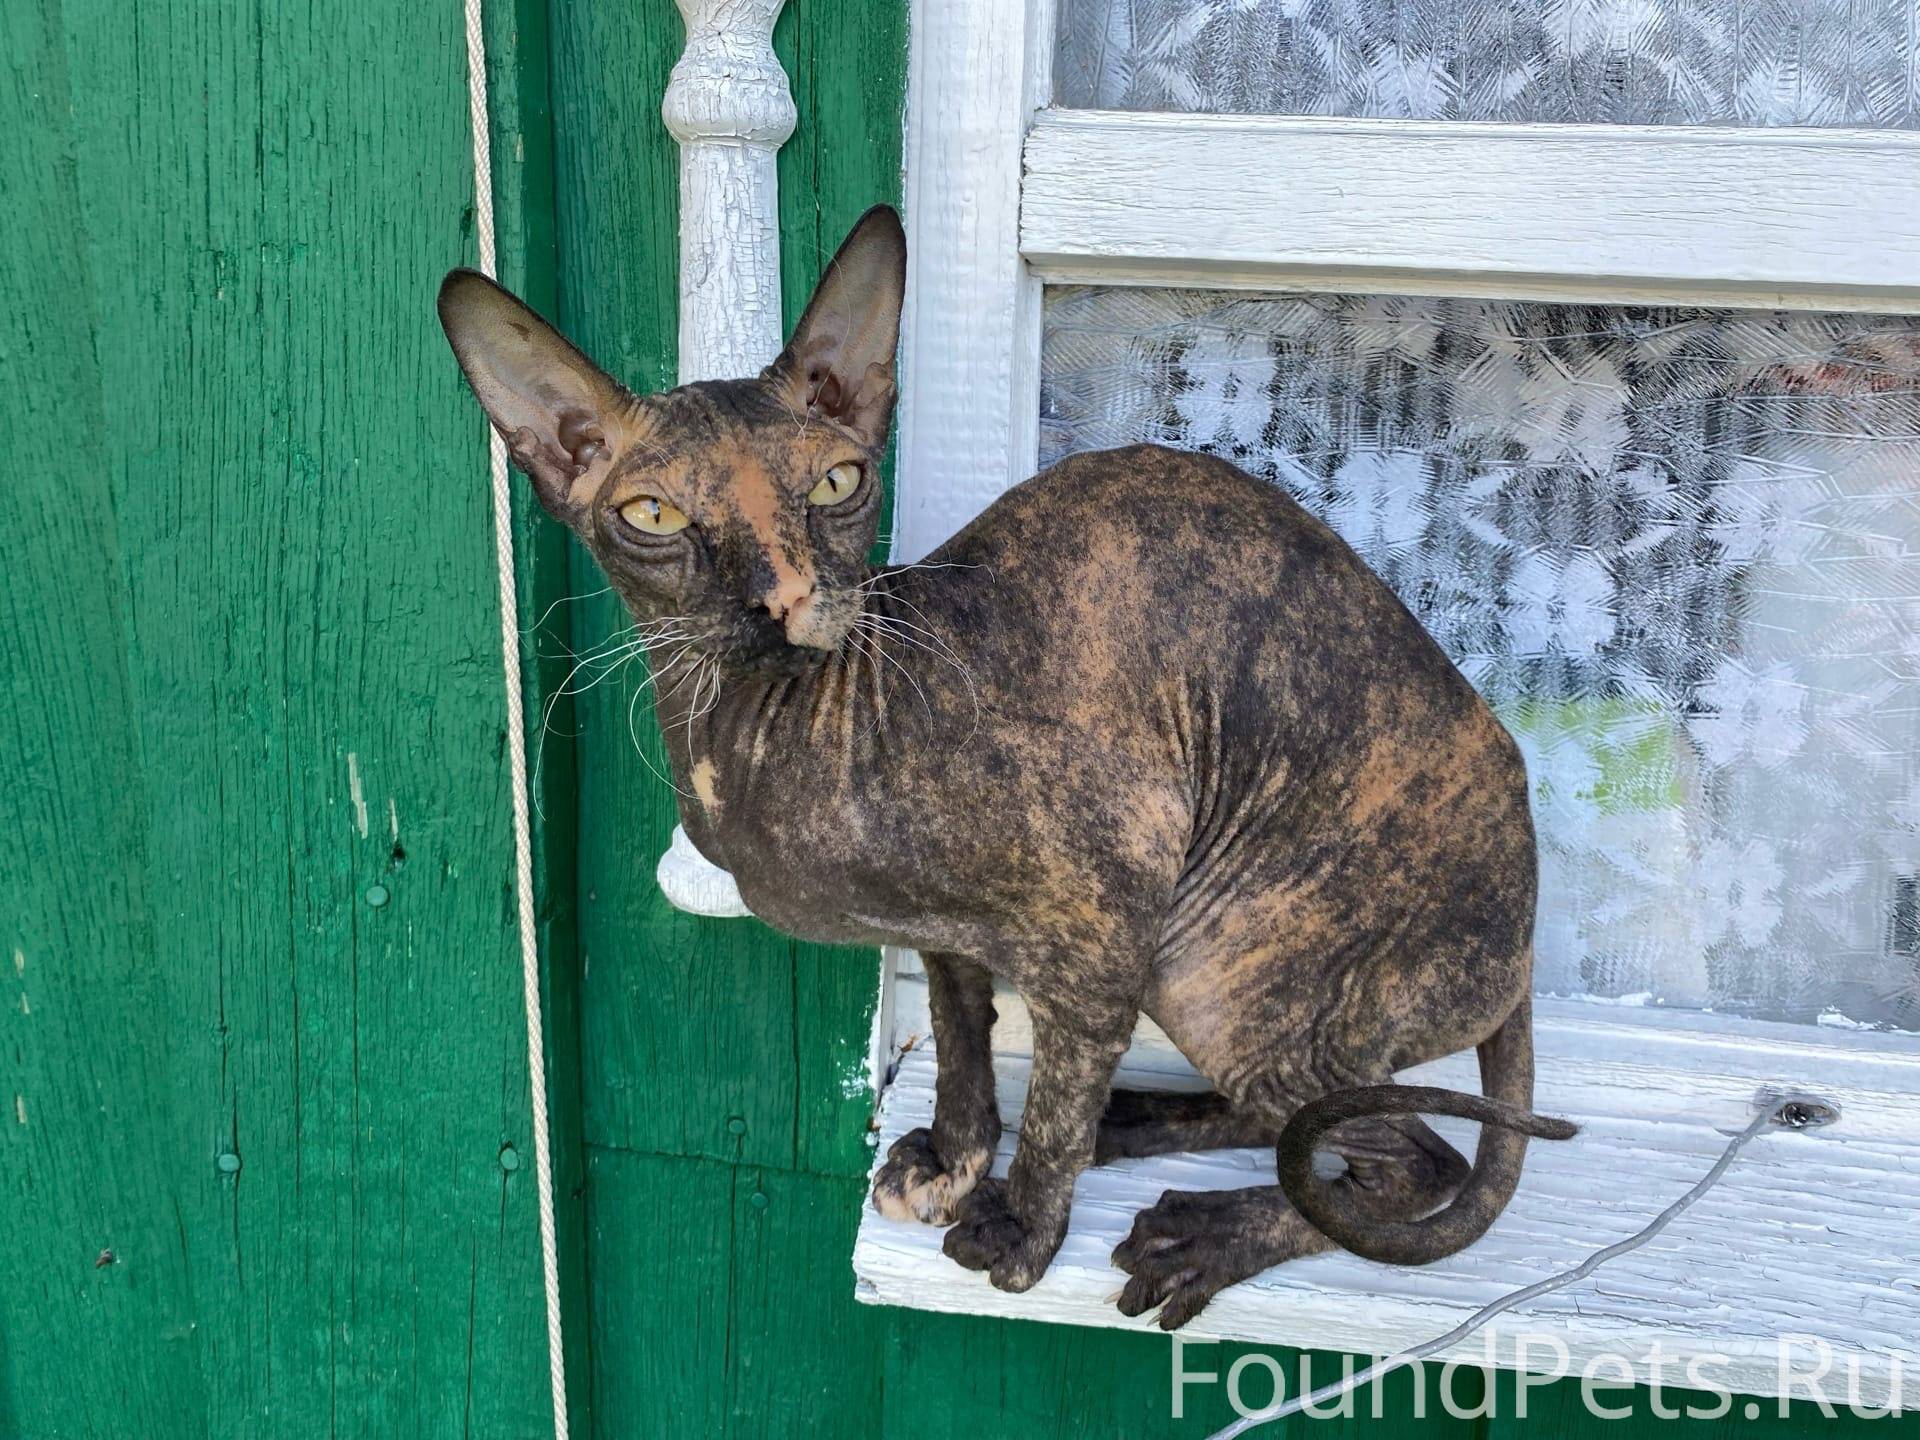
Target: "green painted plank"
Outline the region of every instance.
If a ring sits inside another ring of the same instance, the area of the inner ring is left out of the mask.
[[[871,1124],[875,1102],[869,1072],[872,1018],[878,997],[878,956],[870,951],[793,943],[793,1066],[797,1104],[794,1131],[794,1165],[815,1174],[865,1178],[873,1158]]]
[[[1181,1418],[1174,1419],[1174,1353],[1170,1336],[888,1310],[884,1437],[888,1440],[976,1440],[988,1437],[1205,1436],[1237,1417],[1230,1403],[1229,1375],[1239,1364],[1238,1395],[1249,1408],[1272,1403],[1274,1365],[1285,1378],[1288,1395],[1296,1393],[1303,1375],[1315,1386],[1343,1375],[1342,1356],[1229,1344],[1186,1345],[1180,1364],[1192,1380],[1182,1388]],[[1475,1435],[1475,1421],[1453,1421],[1440,1409],[1436,1388],[1425,1419],[1413,1422],[1411,1376],[1390,1377],[1376,1405],[1370,1392],[1354,1397],[1350,1414],[1291,1418],[1258,1433],[1279,1437],[1312,1433],[1319,1436],[1407,1433],[1438,1437]],[[1482,1373],[1463,1369],[1453,1392],[1469,1409],[1480,1404]]]
[[[887,1313],[859,1306],[842,1280],[859,1198],[860,1182],[704,1160],[595,1149],[589,1151],[592,1245],[601,1280],[595,1287],[594,1434],[609,1437],[816,1437],[820,1440],[877,1435],[881,1409],[882,1329]]]
[[[93,357],[96,314],[81,242],[82,209],[74,161],[73,94],[58,11],[37,5],[0,8],[0,223],[0,410],[17,456],[0,496],[0,754],[0,1103],[0,1234],[7,1236],[0,1296],[0,1436],[66,1437],[105,1433],[110,1411],[71,1357],[139,1355],[116,1389],[125,1414],[199,1413],[205,1406],[200,1354],[192,1330],[191,1272],[174,1196],[180,1186],[211,1187],[212,1147],[202,1145],[183,1161],[158,1139],[170,1126],[164,1095],[176,1047],[205,1049],[211,1027],[176,1025],[169,988],[153,964],[151,906],[141,861],[145,819],[139,786],[136,706],[120,641],[127,599],[117,583],[119,524],[110,498],[105,398]]]
[[[546,1033],[547,1077],[569,1416],[583,1430],[588,1427],[591,1326],[587,1306],[584,1142],[581,1123],[580,964],[577,901],[578,781],[571,700],[567,693],[571,544],[562,530],[548,522],[527,486],[514,483],[513,504],[524,706],[532,787],[537,933],[542,965],[541,999]],[[557,305],[558,260],[548,21],[544,0],[514,0],[484,6],[498,267],[502,281],[551,312]]]
[[[868,1438],[880,1434],[886,1313],[855,1302],[848,1280],[848,1266],[865,1180],[816,1176],[788,1171],[742,1169],[734,1197],[731,1255],[734,1309],[728,1370],[729,1400],[727,1435],[745,1440],[785,1440],[786,1436]]]
[[[734,1166],[689,1159],[641,1155],[589,1146],[587,1158],[590,1249],[595,1269],[591,1291],[593,1329],[592,1435],[608,1440],[637,1440],[641,1437],[718,1437],[724,1433],[732,1319],[731,1234],[739,1173]]]
[[[703,921],[671,910],[653,883],[653,867],[676,822],[664,757],[644,701],[634,702],[644,677],[634,665],[582,694],[575,705],[579,770],[584,1122],[589,1141],[633,1150],[783,1164],[793,1161],[797,1091],[794,1074],[793,973],[788,944],[753,921]],[[553,6],[552,11],[556,174],[558,178],[561,321],[570,334],[621,380],[642,391],[672,385],[677,324],[677,152],[660,119],[661,98],[684,37],[669,6]],[[585,655],[627,622],[616,603],[596,595],[578,606],[576,646]],[[581,554],[574,569],[573,592],[586,597],[606,583]]]
[[[789,327],[798,317],[819,275],[856,219],[875,203],[901,203],[904,96],[903,81],[907,50],[907,21],[905,4],[857,5],[844,0],[788,0],[775,29],[774,46],[787,71],[800,118],[794,134],[779,152],[783,305]]]
[[[1877,1419],[1852,1413],[1844,1371],[1839,1367],[1821,1383],[1831,1414],[1807,1398],[1796,1398],[1783,1410],[1777,1398],[1720,1395],[1664,1383],[1657,1397],[1650,1387],[1626,1388],[1605,1383],[1619,1372],[1597,1369],[1590,1387],[1577,1377],[1528,1386],[1523,1404],[1515,1376],[1504,1373],[1496,1378],[1491,1397],[1493,1413],[1482,1425],[1489,1440],[1516,1440],[1533,1435],[1628,1436],[1652,1433],[1681,1433],[1692,1440],[1838,1440],[1874,1434],[1893,1440],[1920,1435],[1920,1413]],[[1804,1376],[1817,1368],[1816,1358],[1809,1351],[1787,1352],[1790,1371]],[[1672,1379],[1685,1380],[1684,1365],[1664,1367]],[[1912,1404],[1912,1377],[1907,1377],[1908,1405]]]
[[[343,11],[209,4],[130,14],[107,4],[46,5],[6,23],[38,28],[7,98],[53,156],[47,245],[66,241],[71,286],[49,287],[58,265],[8,274],[6,300],[58,323],[79,378],[66,399],[9,389],[0,401],[23,452],[63,458],[8,502],[26,512],[4,539],[21,663],[7,666],[14,714],[59,774],[55,787],[10,772],[9,853],[33,859],[7,886],[34,1015],[11,1049],[57,1139],[37,1145],[28,1192],[10,1188],[2,1227],[57,1270],[46,1285],[8,1293],[6,1404],[14,1434],[540,1434],[547,1405],[531,1168],[503,1169],[502,1145],[528,1146],[483,438],[432,319],[438,273],[471,251],[471,180],[458,9],[378,3]],[[104,1242],[121,1260],[75,1279]]]

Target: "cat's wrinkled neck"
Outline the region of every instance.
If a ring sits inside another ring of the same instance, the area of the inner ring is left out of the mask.
[[[707,652],[654,662],[655,713],[662,732],[682,820],[694,842],[713,858],[722,858],[728,796],[736,799],[759,792],[755,777],[764,765],[783,766],[785,782],[800,770],[826,777],[856,764],[853,737],[866,706],[860,695],[861,681],[872,664],[866,651],[850,642],[797,671],[746,666]]]
[[[891,594],[884,573],[866,594],[862,614],[839,646],[798,670],[754,669],[711,654],[654,660],[655,708],[670,762],[682,820],[700,848],[719,860],[731,809],[735,819],[759,797],[803,788],[811,793],[846,792],[894,746],[925,741],[943,711],[941,677],[916,609],[905,614],[907,602]]]

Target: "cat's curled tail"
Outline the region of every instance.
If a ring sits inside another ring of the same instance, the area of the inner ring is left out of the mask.
[[[1277,1146],[1278,1181],[1292,1206],[1321,1233],[1360,1257],[1385,1263],[1426,1264],[1455,1253],[1480,1238],[1500,1215],[1516,1190],[1529,1137],[1564,1141],[1578,1132],[1568,1120],[1536,1115],[1530,1111],[1533,1071],[1530,1002],[1523,1001],[1478,1049],[1484,1097],[1432,1087],[1386,1084],[1333,1091],[1300,1108],[1285,1126]],[[1480,1122],[1482,1130],[1470,1172],[1452,1202],[1426,1218],[1403,1221],[1358,1216],[1347,1211],[1336,1185],[1314,1173],[1312,1158],[1320,1137],[1333,1127],[1357,1117],[1408,1113],[1441,1114]]]

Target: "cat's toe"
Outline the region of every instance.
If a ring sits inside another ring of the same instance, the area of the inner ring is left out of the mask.
[[[1043,1276],[1064,1235],[1064,1225],[1046,1232],[1032,1232],[1008,1206],[1004,1180],[986,1179],[960,1203],[959,1218],[943,1239],[943,1252],[965,1268],[987,1272],[990,1282],[999,1288],[1016,1294],[1031,1288]]]
[[[1200,1313],[1218,1292],[1265,1267],[1265,1259],[1238,1234],[1231,1218],[1242,1207],[1241,1192],[1191,1192],[1167,1191],[1154,1206],[1138,1213],[1128,1236],[1113,1252],[1112,1262],[1130,1277],[1116,1304],[1121,1313],[1133,1318],[1158,1308],[1157,1324],[1164,1330],[1178,1329]]]
[[[991,1152],[984,1147],[971,1150],[949,1165],[936,1150],[930,1129],[920,1128],[901,1136],[889,1149],[888,1158],[875,1175],[872,1192],[877,1210],[889,1219],[918,1221],[930,1225],[951,1225],[958,1216],[961,1201],[974,1190],[991,1163]]]
[[[1219,1291],[1245,1277],[1248,1271],[1221,1236],[1201,1233],[1184,1236],[1159,1236],[1136,1245],[1124,1267],[1130,1276],[1116,1304],[1122,1314],[1135,1318],[1159,1307],[1157,1323],[1164,1331],[1178,1329],[1200,1313]]]
[[[1179,1329],[1200,1313],[1219,1291],[1243,1278],[1239,1268],[1224,1258],[1209,1253],[1210,1246],[1200,1240],[1177,1241],[1141,1259],[1133,1270],[1116,1306],[1122,1314],[1135,1318],[1159,1307],[1156,1323],[1164,1331]]]
[[[1130,1274],[1140,1259],[1207,1228],[1216,1198],[1233,1192],[1195,1192],[1167,1190],[1154,1205],[1137,1213],[1128,1236],[1112,1251],[1111,1264]]]

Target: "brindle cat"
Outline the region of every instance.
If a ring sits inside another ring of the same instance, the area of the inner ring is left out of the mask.
[[[1564,1138],[1573,1127],[1533,1116],[1529,994],[1537,864],[1523,764],[1512,739],[1408,611],[1335,534],[1282,493],[1219,460],[1147,446],[1078,456],[1013,489],[921,565],[871,570],[906,256],[898,216],[883,207],[864,216],[832,263],[783,354],[758,377],[633,396],[505,291],[470,271],[448,276],[438,310],[467,379],[550,513],[585,541],[654,649],[656,701],[688,834],[768,923],[806,940],[914,947],[925,957],[938,1065],[936,1119],[895,1143],[873,1186],[881,1212],[947,1226],[945,1253],[1012,1292],[1034,1285],[1063,1241],[1075,1178],[1093,1160],[1213,1147],[1277,1144],[1279,1186],[1161,1196],[1113,1256],[1129,1277],[1119,1309],[1179,1327],[1224,1287],[1282,1261],[1339,1245],[1376,1260],[1420,1264],[1457,1251],[1484,1233],[1515,1191],[1528,1135]],[[999,1132],[989,1045],[994,975],[1018,987],[1033,1013],[1033,1069],[1025,1124],[1006,1180],[987,1176]],[[1112,1091],[1112,1075],[1141,1011],[1154,1018],[1216,1089],[1201,1096]],[[1397,1069],[1477,1045],[1486,1098],[1385,1084]],[[1471,1167],[1414,1112],[1467,1116],[1487,1124]],[[1337,1179],[1315,1174],[1316,1148],[1345,1159]]]

